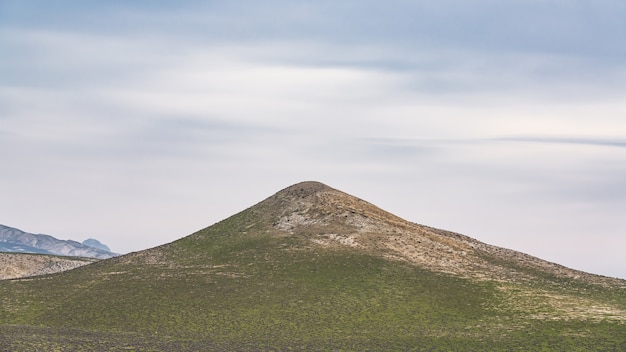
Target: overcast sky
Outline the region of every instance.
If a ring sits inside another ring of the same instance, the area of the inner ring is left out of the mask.
[[[135,251],[170,242],[232,215],[299,181],[317,180],[371,202],[410,221],[459,232],[488,243],[522,251],[572,268],[626,279],[626,17],[626,2],[621,0],[257,1],[58,1],[0,0],[0,224],[66,239],[96,238],[120,253]]]

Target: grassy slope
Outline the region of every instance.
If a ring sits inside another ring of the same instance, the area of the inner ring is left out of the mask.
[[[545,277],[533,284],[541,291],[533,291],[531,286],[476,281],[427,271],[405,263],[386,259],[343,247],[331,249],[317,246],[300,236],[277,236],[266,233],[267,223],[273,221],[256,211],[245,211],[216,225],[166,246],[131,256],[104,261],[61,274],[32,279],[0,282],[0,345],[9,350],[121,350],[381,350],[460,351],[472,350],[615,351],[626,350],[626,325],[618,320],[576,319],[540,319],[541,315],[550,316],[554,307],[528,292],[542,292],[565,297],[573,292],[590,304],[608,304],[626,309],[624,289],[604,288],[568,280]]]

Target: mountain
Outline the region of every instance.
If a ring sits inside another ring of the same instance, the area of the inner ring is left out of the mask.
[[[10,350],[96,350],[257,351],[261,350],[446,351],[626,351],[626,281],[584,273],[511,250],[491,246],[468,237],[403,220],[367,202],[316,182],[304,182],[287,188],[240,213],[170,244],[101,261],[58,274],[19,280],[0,281],[0,344]]]
[[[109,252],[111,252],[110,248],[99,241],[95,239],[91,238],[88,239],[82,242],[82,244],[87,246],[103,250]]]
[[[107,259],[119,255],[110,251],[110,250],[84,244],[70,240],[60,240],[48,235],[27,233],[18,229],[2,225],[0,225],[0,252],[31,253],[82,257],[102,259]]]

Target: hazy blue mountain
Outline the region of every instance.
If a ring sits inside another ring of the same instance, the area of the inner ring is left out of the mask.
[[[110,248],[104,244],[97,240],[92,238],[90,238],[82,242],[82,244],[90,247],[100,249],[106,251],[111,252]]]
[[[23,253],[54,254],[52,255],[85,257],[90,258],[105,259],[117,256],[118,254],[112,252],[97,240],[87,241],[84,242],[95,243],[95,245],[88,245],[71,240],[61,240],[49,235],[28,233],[21,230],[3,225],[0,225],[0,252]]]
[[[0,252],[11,253],[22,253],[45,254],[53,254],[46,250],[41,249],[26,245],[15,243],[0,242]]]

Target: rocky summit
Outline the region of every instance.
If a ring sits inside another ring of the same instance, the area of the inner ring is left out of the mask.
[[[577,271],[518,252],[485,244],[470,237],[406,221],[369,203],[318,182],[304,182],[289,187],[238,214],[181,239],[162,246],[101,261],[58,274],[32,278],[0,281],[0,345],[12,350],[101,350],[324,351],[328,350],[379,351],[615,351],[626,350],[626,281]]]

